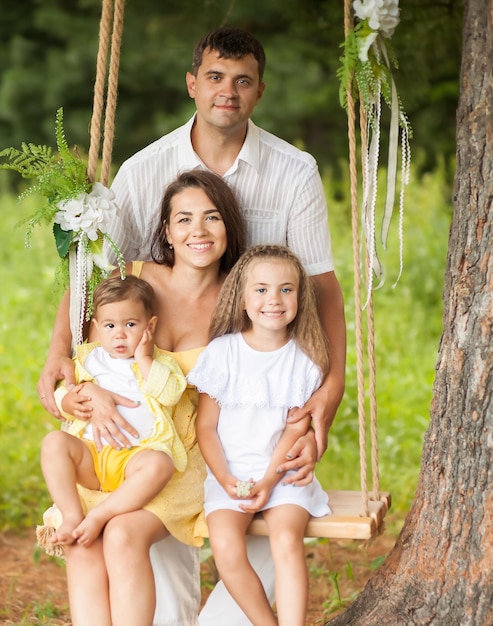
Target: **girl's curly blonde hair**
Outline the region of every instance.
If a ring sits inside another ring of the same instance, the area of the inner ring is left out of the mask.
[[[210,339],[227,334],[245,331],[251,327],[251,322],[244,309],[245,291],[249,268],[257,261],[276,259],[290,263],[294,266],[299,278],[298,297],[298,309],[296,317],[287,327],[289,336],[295,339],[299,346],[321,369],[323,376],[327,374],[329,366],[328,344],[320,322],[313,285],[298,257],[290,251],[287,247],[278,245],[258,245],[249,249],[242,255],[228,275],[222,287],[212,318],[210,330]]]

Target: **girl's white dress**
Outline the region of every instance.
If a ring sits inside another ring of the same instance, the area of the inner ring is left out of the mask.
[[[220,406],[220,412],[217,430],[232,474],[240,480],[261,479],[264,475],[275,448],[285,427],[289,408],[302,407],[321,383],[320,370],[299,347],[295,341],[291,340],[277,351],[263,352],[252,349],[240,333],[221,336],[215,339],[201,353],[194,368],[188,373],[188,381],[217,401]],[[284,486],[282,479],[274,488],[264,509],[284,504],[295,504],[304,508],[314,517],[330,514],[327,495],[316,478],[310,484],[303,487]],[[206,515],[215,510],[228,509],[241,511],[238,504],[249,500],[233,500],[217,481],[211,471],[207,468],[204,509]]]

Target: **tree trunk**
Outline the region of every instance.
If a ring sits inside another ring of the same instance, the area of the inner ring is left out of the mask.
[[[467,0],[464,17],[461,88],[457,119],[457,165],[454,196],[454,215],[451,228],[444,296],[444,329],[440,345],[430,424],[424,443],[421,472],[414,502],[396,544],[383,565],[349,609],[327,623],[331,626],[353,625],[376,626],[424,625],[463,626],[492,626],[493,620],[493,0]]]

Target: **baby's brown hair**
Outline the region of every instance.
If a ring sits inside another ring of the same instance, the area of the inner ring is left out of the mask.
[[[146,281],[133,275],[129,275],[122,279],[119,274],[105,279],[99,283],[94,292],[93,301],[93,317],[97,314],[98,308],[104,305],[130,299],[142,303],[146,312],[151,318],[154,313],[154,291],[150,284]]]

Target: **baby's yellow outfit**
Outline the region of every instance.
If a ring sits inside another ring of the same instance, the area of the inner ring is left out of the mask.
[[[90,422],[74,418],[62,410],[61,403],[68,390],[63,385],[55,391],[55,398],[63,416],[69,420],[68,432],[86,442],[93,456],[96,471],[103,491],[112,491],[118,487],[124,477],[125,466],[133,455],[143,449],[152,449],[164,452],[170,456],[176,469],[181,472],[185,469],[187,461],[187,453],[175,427],[172,417],[172,408],[179,400],[186,386],[186,380],[177,362],[169,355],[154,347],[153,362],[147,380],[143,378],[136,362],[131,363],[128,371],[133,374],[147,410],[153,417],[152,429],[147,436],[135,442],[133,449],[115,450],[110,445],[105,445],[102,453],[98,453],[92,439]],[[101,350],[99,343],[90,343],[77,346],[74,359],[76,382],[98,382],[84,367],[89,355],[98,353],[96,349]],[[132,424],[139,432],[139,423]]]
[[[206,474],[205,463],[199,449],[195,433],[195,424],[198,400],[198,392],[194,386],[188,385],[174,409],[173,418],[177,432],[184,445],[188,459],[185,472],[176,472],[163,490],[144,508],[157,516],[172,535],[181,542],[195,546],[203,545],[203,537],[208,535],[203,510],[203,486]],[[203,347],[181,352],[163,352],[176,359],[182,371],[186,376],[195,363]],[[85,513],[101,502],[108,494],[90,490],[77,485]]]
[[[204,482],[206,475],[206,467],[197,442],[195,431],[195,422],[197,413],[198,393],[194,386],[188,384],[180,399],[174,408],[173,419],[177,431],[187,453],[187,465],[185,471],[181,473],[175,472],[166,486],[144,509],[150,511],[158,517],[171,535],[183,543],[200,547],[208,533],[203,509],[204,495]],[[185,376],[194,366],[203,347],[180,352],[161,351],[176,360]],[[86,513],[108,496],[98,491],[93,491],[77,485],[82,505]],[[132,264],[132,275],[140,276],[143,262],[135,260]]]

